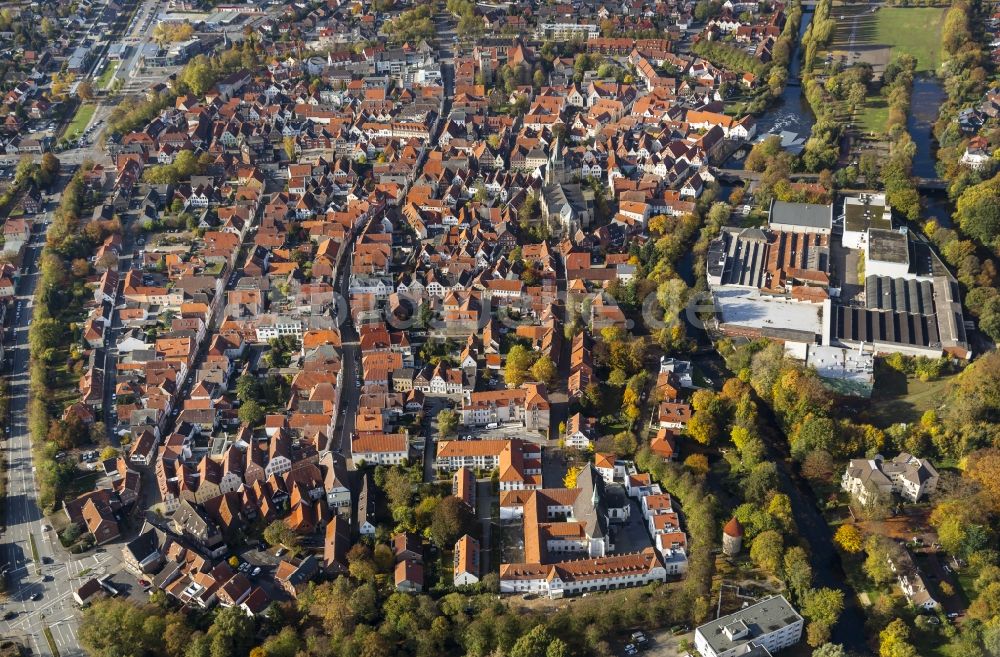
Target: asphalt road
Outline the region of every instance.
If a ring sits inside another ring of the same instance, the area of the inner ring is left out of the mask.
[[[351,435],[354,431],[355,418],[357,413],[360,391],[358,379],[361,373],[359,338],[350,316],[349,305],[350,295],[349,290],[350,278],[349,274],[353,257],[354,240],[349,243],[340,265],[336,287],[345,304],[343,309],[337,309],[347,313],[340,323],[341,341],[343,353],[342,358],[342,389],[340,401],[342,412],[340,429],[334,431],[334,435],[330,438],[329,449],[349,458],[351,454]]]
[[[77,585],[80,571],[88,567],[81,561],[69,560],[53,531],[49,530],[37,503],[34,465],[27,428],[28,376],[28,329],[33,313],[32,301],[38,277],[37,261],[43,245],[51,211],[58,203],[57,195],[48,205],[45,222],[37,225],[25,254],[23,273],[17,284],[17,295],[10,324],[13,330],[4,332],[4,342],[10,378],[11,407],[10,430],[4,448],[7,463],[8,491],[6,512],[7,526],[0,540],[0,552],[7,567],[8,602],[3,607],[4,613],[15,612],[17,618],[0,622],[0,635],[21,638],[36,654],[47,655],[52,654],[43,635],[43,625],[49,625],[61,656],[82,654],[76,636],[77,621],[73,608],[72,592]],[[71,172],[62,173],[60,188],[64,187]],[[39,560],[34,559],[31,546],[33,539]]]

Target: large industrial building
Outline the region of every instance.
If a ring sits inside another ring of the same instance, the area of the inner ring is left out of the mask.
[[[880,193],[844,198],[842,214],[835,219],[833,205],[802,204],[773,201],[766,228],[725,228],[709,248],[706,271],[714,302],[716,327],[723,333],[753,338],[763,337],[781,341],[804,353],[800,346],[813,344],[853,349],[859,354],[902,353],[911,355],[971,357],[957,283],[930,246],[903,227],[894,227],[891,208]]]

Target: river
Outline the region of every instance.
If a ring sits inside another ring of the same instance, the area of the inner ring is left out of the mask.
[[[802,61],[800,43],[813,17],[813,11],[804,11],[800,25],[798,42],[790,57],[788,80],[781,97],[757,122],[757,133],[762,134],[774,131],[792,131],[803,137],[808,137],[815,122],[815,117],[802,91],[800,78]]]
[[[907,122],[907,129],[917,148],[913,163],[913,175],[922,178],[936,178],[936,147],[933,135],[933,126],[937,119],[940,107],[947,96],[938,78],[921,75],[914,80],[911,97],[910,112]]]
[[[916,146],[912,172],[914,176],[922,178],[936,178],[936,155],[937,147],[933,132],[933,126],[937,119],[941,104],[946,100],[946,93],[939,79],[935,77],[921,75],[914,80],[911,98],[910,111],[907,122],[907,129]],[[952,204],[944,192],[924,192],[922,198],[925,218],[935,217],[941,226],[951,226]]]

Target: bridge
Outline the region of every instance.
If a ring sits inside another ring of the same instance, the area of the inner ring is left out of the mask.
[[[929,178],[915,177],[914,181],[919,191],[947,191],[948,187],[948,183],[940,178]]]
[[[754,172],[741,169],[719,168],[711,168],[712,173],[723,182],[733,183],[741,181],[760,181],[763,176],[763,172]],[[916,177],[912,179],[919,191],[946,191],[949,183],[939,178],[928,178]],[[790,173],[789,180],[793,182],[817,182],[820,174],[812,173]],[[866,183],[863,178],[859,178],[858,184]]]
[[[757,172],[740,169],[716,168],[711,169],[713,174],[724,182],[738,182],[742,180],[759,181],[763,178],[764,172]],[[811,173],[790,173],[789,180],[797,182],[816,182],[819,178],[819,174]]]

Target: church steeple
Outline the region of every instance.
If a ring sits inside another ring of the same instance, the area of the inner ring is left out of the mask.
[[[546,184],[562,183],[565,179],[564,162],[560,138],[556,137],[550,149],[549,160],[546,170],[546,176],[545,180]]]

